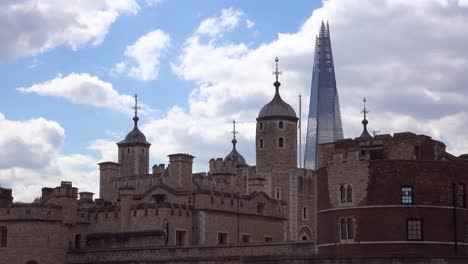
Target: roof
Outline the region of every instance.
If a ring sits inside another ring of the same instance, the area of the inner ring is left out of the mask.
[[[295,121],[299,120],[298,119],[294,110],[290,105],[283,101],[279,93],[279,88],[280,84],[277,80],[274,84],[276,89],[275,95],[272,100],[261,109],[258,116],[257,121],[265,120],[280,119],[285,119]]]
[[[233,148],[231,152],[225,157],[225,161],[229,159],[233,160],[238,166],[248,166],[244,157],[237,151],[236,146],[237,141],[235,138],[232,140],[233,146]]]
[[[118,145],[123,144],[140,144],[151,145],[150,143],[146,141],[146,137],[145,136],[138,128],[138,127],[137,123],[139,119],[136,115],[133,119],[134,121],[134,126],[133,130],[128,133],[124,140],[121,141],[117,143]]]

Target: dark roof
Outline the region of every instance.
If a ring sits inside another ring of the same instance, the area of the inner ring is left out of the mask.
[[[138,127],[137,123],[139,119],[136,115],[133,119],[134,121],[134,126],[133,130],[128,133],[124,140],[121,141],[117,143],[118,145],[123,144],[140,144],[151,145],[150,143],[146,141],[146,137],[145,136],[138,128]]]
[[[258,116],[257,121],[265,120],[278,119],[285,119],[295,121],[299,120],[298,119],[294,110],[290,105],[283,101],[279,93],[279,88],[280,84],[278,81],[274,83],[276,90],[275,95],[271,101],[262,108]]]
[[[234,138],[232,141],[233,147],[232,151],[225,157],[225,161],[229,159],[230,159],[237,163],[235,164],[238,166],[248,166],[244,157],[237,151],[236,146],[237,140]]]

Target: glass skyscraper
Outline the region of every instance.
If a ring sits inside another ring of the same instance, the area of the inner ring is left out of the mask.
[[[343,138],[343,132],[338,95],[336,83],[332,51],[328,21],[326,27],[322,20],[319,34],[316,38],[314,61],[309,108],[308,124],[306,138],[306,145],[304,159],[304,166],[308,169],[317,169],[317,148],[318,144],[333,142]]]

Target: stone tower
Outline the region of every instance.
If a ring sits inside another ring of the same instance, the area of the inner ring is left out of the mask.
[[[297,125],[298,119],[294,110],[291,106],[282,100],[279,91],[280,83],[278,80],[279,71],[278,70],[278,58],[276,58],[276,72],[275,70],[276,78],[274,85],[276,91],[272,100],[262,108],[257,119],[256,134],[256,161],[258,173],[275,171],[288,171],[297,168]]]
[[[120,165],[120,176],[125,176],[141,174],[149,174],[149,149],[151,144],[148,141],[147,143],[145,135],[138,129],[138,123],[139,119],[137,113],[139,108],[137,100],[137,95],[135,95],[135,104],[134,109],[135,111],[135,115],[133,119],[134,123],[134,127],[132,131],[125,137],[125,139],[117,143],[118,147],[118,162]]]

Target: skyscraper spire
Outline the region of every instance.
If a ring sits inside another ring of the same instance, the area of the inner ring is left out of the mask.
[[[368,109],[366,107],[366,102],[367,102],[366,98],[363,98],[363,104],[364,106],[362,111],[360,112],[363,113],[363,118],[362,122],[363,126],[363,131],[360,137],[361,138],[373,137],[368,133],[367,126],[368,122],[366,118],[367,117],[367,113],[369,113]]]
[[[318,144],[333,142],[343,138],[343,132],[338,95],[336,84],[335,74],[330,34],[329,24],[322,21],[318,36],[316,39],[310,98],[308,124],[306,139],[306,147],[304,157],[305,168],[312,169],[317,169],[317,148]]]

